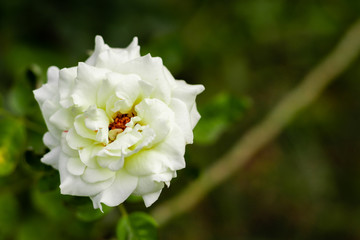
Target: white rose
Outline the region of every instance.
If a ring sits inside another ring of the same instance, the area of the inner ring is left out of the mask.
[[[185,167],[184,155],[185,145],[193,142],[193,129],[200,117],[195,104],[195,97],[205,89],[202,85],[191,85],[179,80],[175,80],[159,58],[146,55],[141,57],[136,37],[126,49],[111,48],[103,42],[102,37],[97,36],[95,40],[96,44],[94,53],[84,62],[80,62],[77,67],[59,69],[55,67],[48,68],[48,82],[34,92],[49,131],[44,135],[44,143],[51,150],[41,160],[45,163],[59,170],[61,183],[60,188],[62,194],[81,196],[88,196],[92,199],[94,208],[101,208],[101,203],[111,206],[119,205],[131,195],[142,196],[145,205],[149,206],[158,199],[164,184],[169,185],[172,178],[176,177],[176,171]]]

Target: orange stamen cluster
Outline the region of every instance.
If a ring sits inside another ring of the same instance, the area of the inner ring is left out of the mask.
[[[116,117],[115,117],[113,122],[109,124],[109,130],[120,129],[124,130],[126,127],[126,125],[129,121],[130,123],[131,118],[128,114],[124,114],[118,113]]]

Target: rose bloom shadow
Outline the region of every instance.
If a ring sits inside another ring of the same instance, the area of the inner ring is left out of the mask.
[[[101,36],[96,36],[94,52],[85,62],[81,62],[75,67],[59,69],[55,67],[50,67],[47,74],[48,82],[33,92],[39,104],[48,129],[43,138],[45,144],[50,150],[40,161],[59,170],[61,193],[78,196],[89,196],[93,203],[94,208],[102,208],[102,203],[112,207],[122,203],[131,195],[141,196],[147,208],[156,201],[165,185],[169,186],[172,178],[176,177],[176,171],[185,167],[184,153],[186,144],[193,143],[193,129],[200,118],[195,101],[196,96],[204,90],[203,85],[189,85],[184,81],[175,79],[163,64],[161,58],[149,55],[141,56],[137,38],[126,48],[112,48],[105,44]]]

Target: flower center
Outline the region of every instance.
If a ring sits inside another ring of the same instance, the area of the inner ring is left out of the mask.
[[[108,129],[109,127],[109,132],[108,136],[109,140],[110,143],[114,141],[116,139],[117,135],[123,132],[126,128],[127,127],[126,124],[130,122],[130,121],[133,116],[133,114],[123,114],[119,112],[118,112],[113,119],[113,121],[109,124]]]
[[[112,123],[109,124],[109,130],[120,129],[125,130],[126,126],[127,123],[130,122],[132,116],[131,116],[128,114],[124,114],[118,113],[114,119]]]

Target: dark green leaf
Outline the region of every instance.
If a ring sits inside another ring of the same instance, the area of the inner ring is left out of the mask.
[[[157,225],[154,219],[149,215],[145,213],[141,212],[136,212],[129,215],[122,217],[118,223],[117,228],[117,234],[118,240],[153,240],[158,239],[157,234]]]

